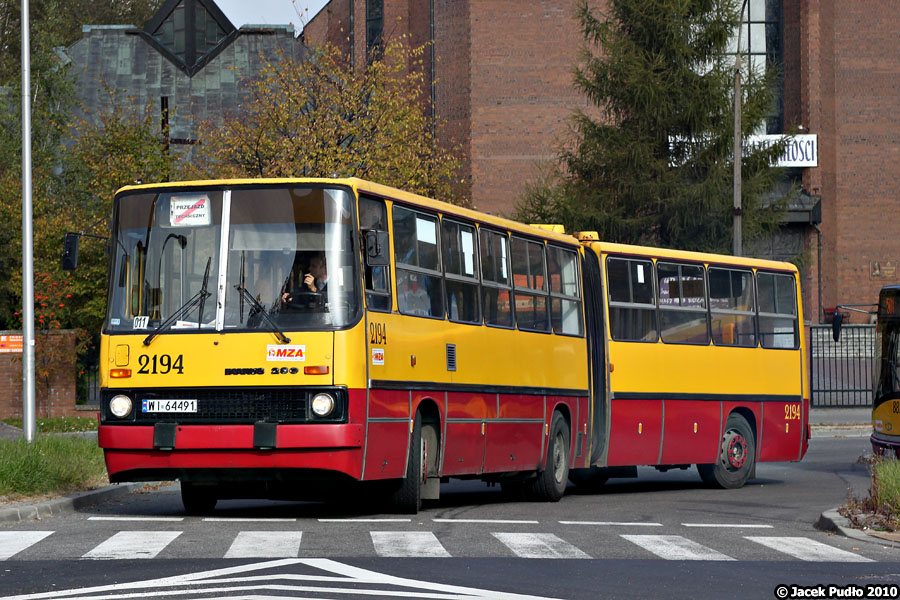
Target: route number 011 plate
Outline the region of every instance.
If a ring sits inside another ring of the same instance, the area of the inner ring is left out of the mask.
[[[197,400],[193,399],[188,400],[170,399],[160,399],[156,400],[142,400],[142,413],[197,413]]]

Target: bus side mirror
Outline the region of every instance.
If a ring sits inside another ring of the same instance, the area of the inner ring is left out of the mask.
[[[843,314],[835,310],[832,320],[832,325],[833,337],[835,342],[839,342],[840,337],[843,318]]]
[[[390,264],[388,251],[389,243],[389,236],[387,231],[369,230],[365,232],[366,262],[367,266],[387,266]]]
[[[62,270],[71,271],[77,267],[79,246],[80,234],[72,232],[67,232],[64,237],[62,260]]]

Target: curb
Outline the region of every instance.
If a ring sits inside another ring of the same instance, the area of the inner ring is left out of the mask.
[[[878,544],[884,546],[896,548],[900,548],[900,543],[876,537],[871,536],[858,529],[852,527],[849,520],[838,513],[837,509],[832,509],[824,511],[814,525],[816,529],[841,535],[859,541]]]
[[[45,518],[69,512],[74,512],[81,508],[111,499],[126,495],[145,486],[147,483],[133,483],[121,485],[116,484],[103,488],[80,493],[72,496],[59,498],[36,504],[26,504],[5,508],[0,508],[0,522],[18,522]]]

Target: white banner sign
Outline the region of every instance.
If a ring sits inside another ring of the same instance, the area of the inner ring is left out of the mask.
[[[760,147],[765,148],[779,142],[786,137],[791,137],[786,145],[784,153],[780,156],[775,166],[782,167],[818,167],[818,147],[816,134],[801,134],[792,136],[780,135],[758,135],[750,136],[745,140],[744,147],[745,153],[749,148]]]

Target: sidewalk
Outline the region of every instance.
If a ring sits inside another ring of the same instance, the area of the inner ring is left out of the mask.
[[[867,406],[865,407],[841,407],[811,408],[809,420],[810,425],[817,426],[838,426],[842,425],[851,426],[864,426],[871,427],[872,419],[872,408]]]

